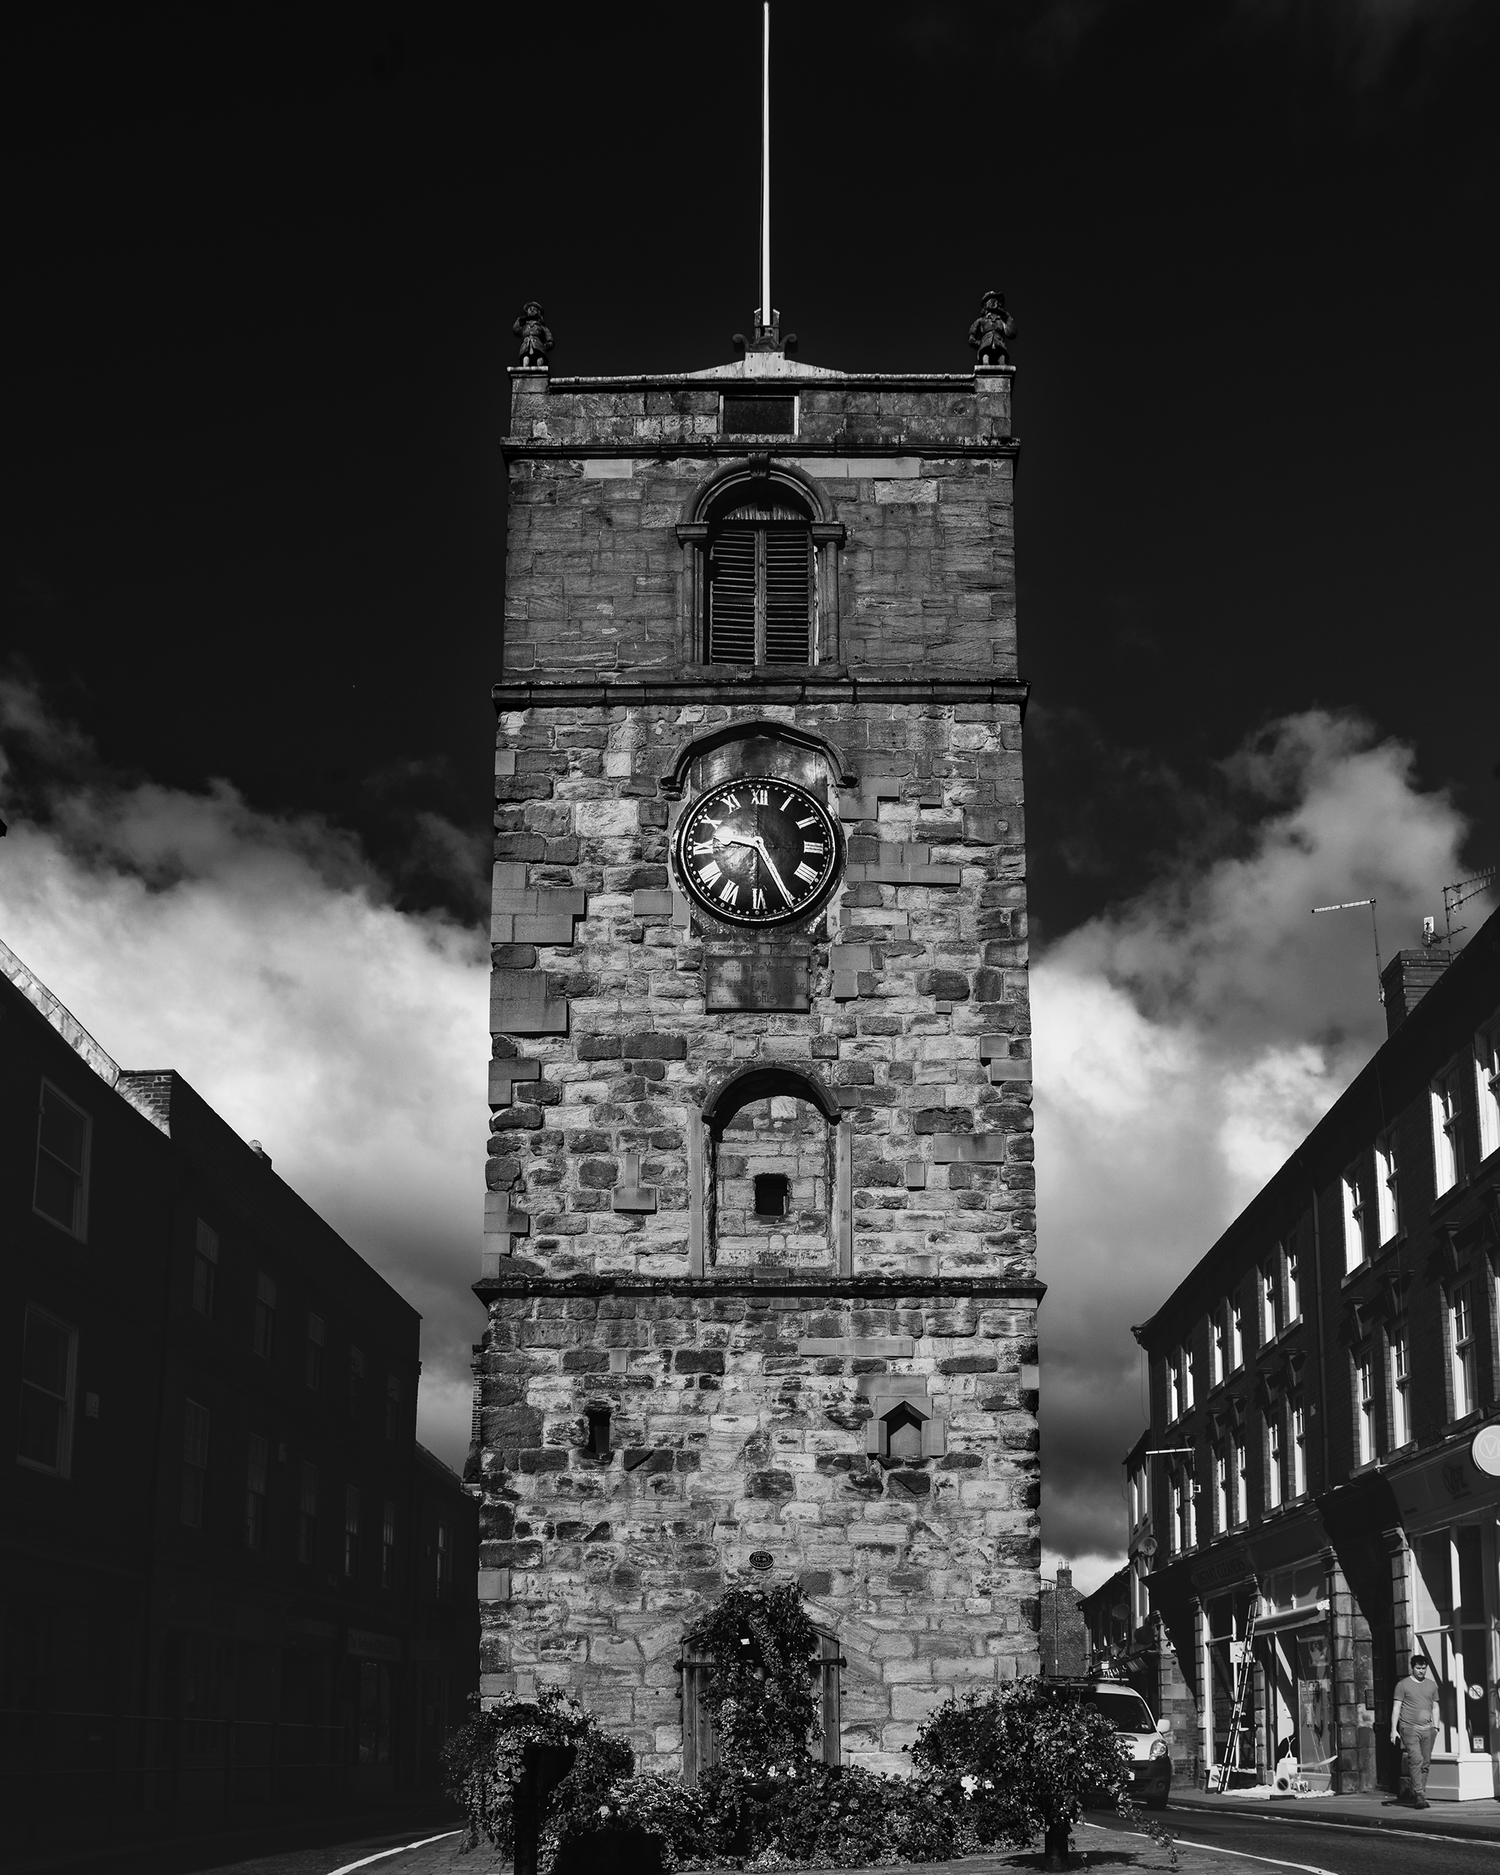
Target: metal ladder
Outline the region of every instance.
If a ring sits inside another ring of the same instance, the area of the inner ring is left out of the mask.
[[[1253,1670],[1253,1648],[1259,1600],[1258,1593],[1251,1600],[1246,1629],[1241,1644],[1242,1650],[1224,1755],[1209,1786],[1222,1792],[1228,1788],[1229,1778],[1237,1766],[1236,1759],[1239,1740],[1243,1725]]]

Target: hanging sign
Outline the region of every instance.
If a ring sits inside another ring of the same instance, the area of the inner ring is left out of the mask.
[[[1491,1424],[1481,1428],[1474,1434],[1470,1448],[1470,1456],[1475,1466],[1481,1473],[1500,1478],[1500,1424]]]

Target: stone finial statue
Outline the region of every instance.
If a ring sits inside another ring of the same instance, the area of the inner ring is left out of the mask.
[[[1006,310],[1004,295],[992,289],[984,293],[981,314],[971,325],[968,338],[969,345],[976,350],[978,365],[998,365],[1009,361],[1008,343],[1016,334],[1015,320]]]
[[[527,301],[513,327],[513,331],[520,340],[519,361],[522,368],[547,370],[547,354],[553,347],[554,340],[549,328],[545,325],[543,307],[536,301]]]

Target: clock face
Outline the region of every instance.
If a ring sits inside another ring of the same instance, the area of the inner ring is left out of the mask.
[[[754,776],[721,784],[702,796],[684,815],[676,838],[679,870],[691,897],[717,918],[744,925],[769,925],[806,914],[822,899],[835,878],[840,847],[838,829],[818,800],[800,785],[774,778]]]

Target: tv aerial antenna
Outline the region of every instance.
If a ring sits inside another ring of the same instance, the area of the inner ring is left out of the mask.
[[[1452,938],[1467,927],[1453,927],[1452,916],[1463,904],[1495,886],[1500,867],[1493,865],[1470,877],[1443,887],[1443,903],[1447,941],[1451,944]]]
[[[1381,980],[1382,968],[1376,917],[1376,898],[1370,898],[1311,908],[1311,915],[1369,907],[1371,915],[1372,929],[1377,977],[1377,999],[1384,1006],[1385,996]]]

